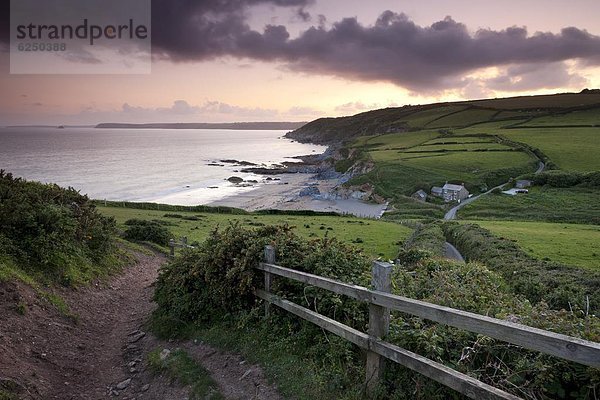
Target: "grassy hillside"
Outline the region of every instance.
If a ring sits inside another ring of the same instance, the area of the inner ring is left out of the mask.
[[[494,121],[502,121],[504,125],[518,123],[529,123],[536,118],[547,118],[539,123],[547,125],[548,119],[555,116],[563,120],[563,124],[578,124],[591,125],[596,124],[598,110],[600,106],[600,93],[568,93],[564,94],[537,96],[527,96],[499,99],[493,99],[389,108],[365,112],[353,116],[334,118],[321,118],[311,122],[292,132],[287,136],[302,141],[309,141],[317,143],[334,144],[348,143],[361,136],[371,136],[389,133],[396,133],[427,129],[439,129],[462,128]]]
[[[400,133],[360,138],[350,146],[364,150],[361,153],[374,163],[374,167],[370,172],[352,179],[348,185],[358,185],[369,182],[375,185],[377,193],[386,198],[392,199],[397,209],[405,209],[410,201],[418,205],[406,210],[405,218],[422,216],[441,217],[440,213],[431,208],[424,209],[423,205],[406,198],[419,189],[429,192],[432,186],[442,185],[446,182],[464,183],[471,192],[476,194],[516,176],[535,171],[538,161],[527,153],[518,148],[512,147],[500,142],[497,137],[490,135],[456,135],[430,130],[413,132]],[[415,207],[421,208],[421,212],[413,213]]]
[[[203,242],[216,227],[224,228],[231,223],[238,223],[241,228],[254,228],[266,225],[286,224],[295,228],[295,232],[300,236],[306,238],[313,238],[334,237],[346,243],[353,243],[372,257],[384,257],[388,259],[395,257],[400,243],[410,235],[411,229],[398,223],[362,219],[350,217],[320,216],[268,215],[237,215],[202,212],[204,213],[180,211],[174,212],[114,207],[99,207],[99,211],[104,215],[114,218],[120,228],[125,229],[125,221],[135,218],[145,220],[157,220],[164,221],[172,233],[177,237],[187,236],[189,242]]]
[[[536,222],[508,221],[465,221],[469,223],[474,223],[490,231],[497,236],[513,240],[528,254],[538,259],[543,260],[559,262],[563,264],[585,268],[600,272],[600,227],[593,225],[571,224]]]
[[[371,163],[371,172],[353,178],[347,185],[374,184],[376,193],[392,202],[396,209],[395,218],[402,218],[402,208],[406,209],[404,218],[439,217],[440,211],[431,206],[411,200],[409,196],[420,188],[429,193],[432,186],[442,185],[446,182],[464,183],[471,193],[476,194],[521,175],[535,172],[541,158],[548,169],[587,172],[600,170],[598,147],[600,135],[600,93],[587,91],[583,93],[520,97],[390,108],[363,113],[349,117],[316,120],[293,132],[289,136],[297,139],[353,148],[360,157],[336,162],[340,172],[356,163]],[[588,206],[581,204],[584,200],[575,194],[558,190],[554,193],[559,201],[548,200],[553,206],[570,197],[576,197],[575,204],[581,205],[581,211],[560,209],[555,212],[557,220],[589,222],[596,216],[592,205],[588,218],[583,214]],[[487,199],[480,207],[487,211],[470,216],[480,218],[485,212],[494,213],[493,199]],[[545,201],[525,212],[526,218],[531,218],[531,214],[548,210]],[[498,204],[501,210],[509,200],[503,200]],[[430,199],[435,204],[440,204],[436,199]]]

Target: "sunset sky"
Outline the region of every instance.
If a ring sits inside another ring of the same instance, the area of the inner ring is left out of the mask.
[[[318,117],[347,115],[376,108],[441,101],[573,91],[600,86],[600,0],[504,0],[414,0],[258,0],[152,1],[152,73],[145,75],[10,75],[9,69],[7,1],[2,0],[0,50],[0,125],[19,124],[93,124],[101,122],[221,122],[244,121],[307,121]]]

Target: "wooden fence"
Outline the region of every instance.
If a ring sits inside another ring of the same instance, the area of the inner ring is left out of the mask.
[[[275,265],[275,249],[271,246],[265,246],[265,263],[260,263],[256,268],[264,273],[264,290],[257,289],[254,294],[265,301],[265,315],[269,315],[271,303],[353,343],[367,351],[366,370],[366,384],[368,392],[372,392],[379,382],[384,366],[384,359],[389,359],[453,389],[473,399],[520,399],[518,397],[482,382],[439,363],[384,341],[380,339],[388,333],[390,310],[395,310],[454,327],[484,335],[529,349],[593,367],[600,368],[600,343],[592,342],[510,322],[391,294],[391,264],[380,262],[374,262],[372,280],[374,290]],[[364,333],[280,297],[270,292],[271,279],[275,275],[344,295],[369,304],[369,322],[368,333]]]
[[[187,248],[194,248],[194,246],[188,245],[188,241],[187,237],[182,237],[179,242],[177,242],[173,239],[169,239],[170,256],[173,257],[175,256],[175,249],[176,247]]]

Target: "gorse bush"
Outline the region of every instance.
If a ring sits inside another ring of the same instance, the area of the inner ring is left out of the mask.
[[[75,270],[83,270],[91,263],[98,263],[113,252],[113,235],[115,228],[114,220],[101,215],[87,197],[80,194],[72,188],[65,189],[53,184],[45,184],[27,181],[0,170],[0,253],[13,257],[23,269],[29,272],[38,272],[51,279],[55,278],[67,283],[76,278],[70,274]]]
[[[315,382],[322,390],[317,398],[355,398],[364,378],[364,354],[350,343],[325,333],[310,323],[274,307],[268,320],[262,317],[262,304],[253,294],[254,289],[263,287],[263,274],[253,269],[263,257],[264,246],[268,244],[275,246],[278,265],[365,286],[370,284],[370,261],[358,250],[332,239],[305,240],[300,238],[287,226],[267,226],[250,230],[233,224],[222,230],[216,229],[197,249],[188,250],[161,269],[154,297],[159,307],[152,318],[156,333],[168,336],[177,335],[191,326],[205,326],[230,321],[229,327],[239,332],[268,332],[269,343],[278,342],[314,366],[318,366]],[[520,396],[531,399],[561,398],[588,399],[600,382],[598,371],[518,348],[495,340],[400,313],[393,312],[387,340]],[[533,305],[523,297],[515,294],[502,276],[477,263],[462,264],[431,257],[431,253],[414,247],[401,253],[400,263],[394,267],[392,283],[394,293],[429,302],[526,324],[592,340],[600,340],[600,326],[596,317],[549,309],[543,302]],[[368,312],[366,305],[343,296],[274,276],[270,290],[283,297],[362,331],[367,330]],[[434,399],[463,398],[451,390],[389,361],[379,399]]]
[[[277,263],[282,266],[355,283],[364,283],[369,265],[367,258],[359,251],[332,239],[319,239],[310,242],[297,237],[288,226],[264,226],[254,230],[241,228],[238,224],[233,224],[222,230],[216,229],[198,248],[185,251],[182,255],[161,269],[154,297],[160,310],[168,310],[168,316],[184,322],[209,321],[213,318],[248,310],[256,305],[256,298],[253,294],[254,289],[262,286],[262,277],[254,268],[262,259],[265,245],[272,244],[277,248]],[[343,314],[341,299],[330,299],[316,291],[305,291],[290,281],[275,279],[272,286],[274,291],[283,290],[293,299],[301,299],[303,303],[318,304],[320,311],[333,314],[337,311]]]
[[[173,235],[165,225],[166,225],[163,221],[155,220],[149,220],[131,219],[124,222],[127,227],[123,234],[123,237],[128,240],[152,242],[162,246],[167,246]]]
[[[394,313],[390,327],[389,340],[400,346],[442,363],[494,386],[528,399],[541,399],[558,398],[581,399],[593,398],[593,394],[598,388],[600,371],[514,346],[480,335],[438,324],[400,313]],[[502,277],[479,263],[462,264],[444,260],[430,258],[426,252],[413,249],[400,259],[401,264],[395,269],[393,279],[395,293],[424,301],[521,323],[531,326],[596,341],[600,340],[600,321],[594,316],[577,315],[571,312],[551,310],[543,303],[533,305],[521,296],[515,296],[510,287]],[[414,398],[433,399],[444,399],[459,396],[417,374],[395,365],[390,365],[387,371],[387,393],[394,393],[393,398]]]

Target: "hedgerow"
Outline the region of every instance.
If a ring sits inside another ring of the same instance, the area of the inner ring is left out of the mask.
[[[278,265],[368,287],[370,279],[370,260],[352,247],[328,238],[310,241],[297,237],[290,228],[268,226],[250,230],[232,225],[221,230],[217,228],[198,248],[189,250],[162,268],[156,287],[155,297],[158,307],[153,316],[153,325],[156,332],[164,336],[174,336],[191,327],[218,325],[225,320],[232,321],[229,327],[242,337],[244,332],[267,331],[270,343],[275,340],[319,368],[314,380],[324,391],[318,398],[351,398],[363,381],[364,354],[354,346],[323,331],[311,324],[273,306],[270,318],[263,318],[262,304],[252,293],[263,286],[263,275],[254,268],[262,258],[264,246],[270,244],[276,248]],[[485,337],[394,312],[387,340],[525,398],[534,399],[554,398],[587,399],[597,389],[600,376],[597,370],[529,351]],[[430,252],[412,248],[401,254],[398,264],[394,266],[392,284],[394,293],[409,297],[597,341],[600,337],[600,326],[595,316],[551,309],[543,303],[534,304],[513,292],[512,287],[502,276],[478,263],[462,264],[431,257]],[[367,330],[368,310],[364,303],[275,276],[270,290],[283,297],[362,331]],[[402,367],[389,362],[379,395],[383,399],[436,399],[463,398],[454,392]]]
[[[544,300],[553,309],[570,309],[574,308],[587,309],[592,313],[600,309],[600,273],[571,267],[559,263],[535,259],[523,251],[517,244],[510,240],[494,236],[491,232],[474,224],[460,224],[453,222],[446,222],[442,226],[449,242],[453,243],[468,260],[483,262],[491,269],[502,276],[511,286],[515,293],[522,295],[534,304]]]

